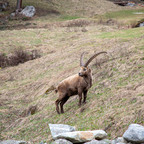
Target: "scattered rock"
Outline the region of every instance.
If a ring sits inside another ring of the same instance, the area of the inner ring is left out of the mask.
[[[35,15],[36,11],[35,7],[33,6],[27,6],[19,13],[27,17],[33,17]]]
[[[40,142],[40,144],[46,144],[48,143]]]
[[[55,141],[51,144],[73,144],[73,143],[67,140],[63,139],[59,139]]]
[[[54,136],[54,139],[60,139],[60,138],[69,140],[73,143],[79,143],[86,142],[90,141],[94,139],[100,139],[98,140],[103,139],[107,136],[107,133],[105,131],[101,130],[95,130],[93,131],[83,131],[67,132],[58,134],[55,138]]]
[[[37,105],[33,105],[35,106],[30,106],[27,111],[27,115],[31,115],[35,114],[38,108],[37,109]]]
[[[37,105],[33,105],[35,106],[30,106],[29,108],[24,110],[21,114],[21,115],[19,116],[24,117],[31,115],[34,115],[38,110],[38,109]]]
[[[144,22],[143,22],[139,24],[139,27],[144,27]]]
[[[127,142],[123,137],[119,137],[116,139],[117,143],[127,143]]]
[[[89,142],[83,144],[111,144],[111,141],[107,139],[103,139],[105,140],[99,140],[101,141],[96,140],[93,140]]]
[[[10,140],[8,140],[0,142],[0,144],[27,144],[27,142],[23,141]]]
[[[16,16],[16,12],[15,14],[14,12],[10,14],[10,17],[15,17]]]
[[[123,138],[127,140],[128,142],[143,143],[144,143],[144,127],[138,124],[131,124],[123,135]]]
[[[53,139],[56,139],[58,135],[62,133],[71,132],[75,131],[75,127],[67,125],[61,124],[49,124],[49,126]]]
[[[8,2],[0,2],[0,12],[3,11],[5,11],[7,8],[9,4]]]
[[[130,7],[136,6],[136,4],[132,2],[128,2],[126,6],[132,6]]]

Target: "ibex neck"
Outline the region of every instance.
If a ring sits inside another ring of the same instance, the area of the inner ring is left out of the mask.
[[[89,89],[92,85],[92,75],[91,74],[86,76],[85,75],[84,79],[88,86]]]

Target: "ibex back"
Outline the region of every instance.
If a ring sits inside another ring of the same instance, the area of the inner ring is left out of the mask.
[[[55,91],[58,92],[59,96],[57,100],[55,102],[56,106],[56,110],[58,114],[60,114],[59,107],[59,103],[60,105],[61,113],[64,113],[63,106],[69,98],[70,97],[74,95],[79,95],[79,104],[77,105],[81,106],[81,102],[86,103],[87,94],[88,90],[92,85],[92,75],[91,70],[88,66],[89,64],[94,58],[103,53],[108,53],[106,52],[101,52],[94,54],[84,65],[83,61],[83,57],[84,53],[82,53],[80,60],[80,69],[79,73],[71,76],[62,81],[58,86]],[[83,97],[83,102],[82,100]]]

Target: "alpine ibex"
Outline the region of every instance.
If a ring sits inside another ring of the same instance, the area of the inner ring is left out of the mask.
[[[79,95],[79,104],[77,105],[81,106],[82,96],[83,93],[83,103],[86,103],[87,94],[88,90],[92,85],[92,75],[91,70],[88,66],[89,64],[94,58],[103,53],[108,53],[103,51],[95,54],[91,57],[90,57],[84,65],[83,61],[83,57],[84,53],[83,52],[80,58],[80,69],[79,73],[71,76],[62,81],[58,86],[55,91],[59,93],[59,97],[58,98],[55,102],[56,106],[56,110],[58,114],[60,114],[59,109],[59,104],[60,102],[61,113],[64,113],[63,106],[69,98],[70,97],[74,95]]]

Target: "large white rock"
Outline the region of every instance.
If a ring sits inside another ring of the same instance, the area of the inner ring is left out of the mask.
[[[58,134],[55,138],[54,136],[54,139],[60,139],[60,138],[69,140],[70,141],[73,143],[79,143],[86,142],[90,141],[94,139],[104,139],[107,135],[107,133],[105,131],[101,130],[96,130],[92,131],[78,131],[70,132],[62,133]]]
[[[49,126],[51,133],[53,139],[57,139],[55,138],[59,135],[58,134],[67,132],[71,132],[75,131],[75,127],[67,125],[61,124],[49,124]]]
[[[36,11],[35,7],[33,6],[27,6],[19,13],[27,17],[33,17],[35,15]]]
[[[140,143],[144,143],[144,127],[138,124],[131,124],[123,135],[123,138],[130,142]]]
[[[6,141],[1,141],[0,144],[28,144],[24,141],[20,141],[12,140],[4,140]]]

